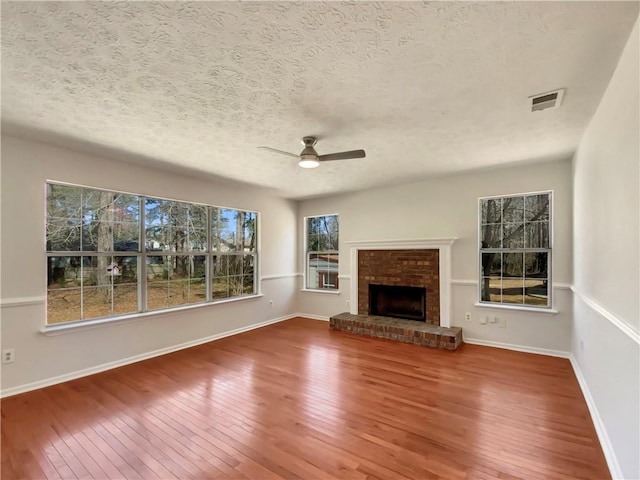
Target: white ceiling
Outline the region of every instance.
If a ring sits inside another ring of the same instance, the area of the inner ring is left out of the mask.
[[[609,80],[638,13],[638,2],[365,2],[152,2],[2,2],[2,120],[5,131],[121,158],[184,168],[277,189],[282,196],[300,198],[416,180],[428,176],[511,163],[568,158],[575,150]],[[368,158],[326,163],[314,170],[298,169],[295,159],[255,148],[261,144],[299,154],[303,135],[317,135],[319,154],[364,148]],[[532,114],[526,97],[562,87],[567,89],[561,108]]]

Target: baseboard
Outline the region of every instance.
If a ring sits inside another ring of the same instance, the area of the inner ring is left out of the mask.
[[[291,316],[296,317],[302,317],[315,320],[325,321],[329,322],[329,318],[328,316],[324,316],[312,314],[302,313],[297,313]]]
[[[581,389],[586,402],[602,449],[610,472],[613,479],[624,479],[623,475],[612,445],[609,438],[603,421],[599,414],[597,407],[588,387],[586,380],[575,357],[571,354],[569,359]]]
[[[80,370],[66,374],[10,388],[0,391],[0,398],[4,398],[80,378],[152,358],[217,340],[249,331],[280,322],[299,316],[305,315],[292,314],[224,332],[195,340],[129,357],[119,360]]]
[[[484,340],[464,337],[463,339],[464,343],[477,345],[494,347],[516,351],[550,356],[570,359],[570,352],[561,351],[520,345]]]
[[[605,428],[604,423],[599,414],[595,403],[592,397],[585,379],[575,358],[572,353],[554,350],[510,344],[505,343],[469,338],[464,338],[464,343],[501,348],[529,353],[539,354],[569,359],[588,407],[595,429],[609,469],[613,479],[622,479],[624,478]]]

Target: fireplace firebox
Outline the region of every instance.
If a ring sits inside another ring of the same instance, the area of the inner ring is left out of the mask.
[[[374,315],[392,317],[426,322],[426,290],[424,287],[398,286],[369,284],[369,314]]]

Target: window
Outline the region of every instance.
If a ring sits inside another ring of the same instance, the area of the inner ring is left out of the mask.
[[[323,289],[338,290],[338,278],[339,255],[338,250],[338,232],[339,228],[338,215],[328,215],[324,216],[307,217],[305,226],[306,262],[306,289]]]
[[[221,299],[244,295],[249,295],[255,293],[256,231],[256,213],[250,212],[219,208],[212,208],[211,223],[212,227],[212,260],[211,265],[212,287],[212,299]]]
[[[256,213],[75,186],[47,183],[46,239],[48,280],[47,297],[47,324],[57,324],[159,310],[256,294]]]
[[[550,192],[519,195],[484,198],[479,199],[480,233],[480,274],[479,293],[481,303],[517,305],[529,307],[551,308],[551,223],[550,208],[552,196]]]

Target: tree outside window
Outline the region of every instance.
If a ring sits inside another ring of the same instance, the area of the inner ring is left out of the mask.
[[[48,280],[47,299],[47,324],[81,321],[170,308],[241,296],[256,294],[256,227],[257,213],[68,185],[47,183],[46,243]]]
[[[323,216],[306,217],[306,224],[306,289],[324,289],[337,290],[339,286],[338,278],[339,256],[338,248],[339,234],[339,224],[338,215],[327,215]]]
[[[551,308],[551,218],[550,209],[552,196],[551,192],[484,198],[479,199],[480,231],[479,235],[480,279],[479,295],[481,303],[494,303],[546,308]]]

